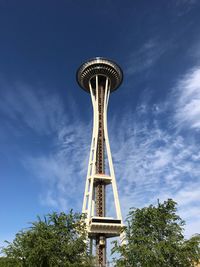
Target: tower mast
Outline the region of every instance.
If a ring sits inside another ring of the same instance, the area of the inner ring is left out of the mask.
[[[91,246],[91,251],[93,251],[93,244],[95,240],[96,256],[96,262],[99,267],[106,267],[106,239],[113,237],[120,236],[123,225],[119,200],[111,153],[108,136],[107,123],[107,110],[109,97],[112,92],[118,88],[122,81],[123,75],[122,71],[118,65],[112,61],[103,58],[97,57],[81,65],[77,72],[77,80],[80,86],[91,95],[93,110],[93,130],[90,153],[83,203],[82,212],[86,214],[86,221],[88,236]],[[106,187],[109,183],[112,185],[115,206],[116,216],[115,218],[109,217],[106,216]],[[105,163],[106,153],[108,158],[107,169]]]

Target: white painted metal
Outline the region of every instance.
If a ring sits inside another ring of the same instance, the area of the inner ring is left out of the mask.
[[[104,135],[106,148],[107,152],[108,160],[109,165],[110,175],[112,179],[112,185],[114,197],[115,206],[117,217],[117,219],[119,219],[122,221],[121,209],[120,206],[116,181],[113,164],[112,159],[111,152],[108,135],[107,122],[107,110],[110,91],[108,87],[108,77],[106,80],[105,96],[105,100],[103,101],[107,104],[104,104]]]
[[[89,160],[87,175],[85,189],[82,212],[86,214],[86,224],[88,228],[88,232],[90,232],[91,226],[91,218],[94,217],[95,202],[94,195],[95,194],[94,189],[94,180],[100,178],[110,182],[112,186],[115,206],[116,212],[116,219],[121,221],[121,226],[123,226],[120,206],[115,176],[110,147],[108,135],[107,122],[107,110],[109,97],[110,93],[109,82],[108,78],[106,78],[105,91],[104,104],[103,109],[104,107],[104,127],[105,149],[105,153],[107,153],[108,163],[109,174],[106,175],[96,174],[96,161],[98,134],[99,117],[98,114],[98,75],[96,75],[96,95],[92,87],[90,82],[89,84],[90,92],[93,108],[93,129],[91,146]],[[109,224],[108,226],[108,232],[109,230]],[[118,227],[119,230],[119,224]]]
[[[82,212],[86,214],[86,222],[87,226],[89,225],[89,221],[91,217],[91,212],[94,213],[94,177],[96,170],[96,153],[97,149],[98,133],[98,89],[97,91],[98,85],[98,76],[96,76],[96,91],[97,93],[95,97],[95,95],[92,88],[91,83],[89,84],[90,88],[90,93],[92,101],[93,109],[93,132],[91,146],[90,155],[87,174],[85,190],[84,197]],[[89,186],[89,190],[88,192],[88,188]]]

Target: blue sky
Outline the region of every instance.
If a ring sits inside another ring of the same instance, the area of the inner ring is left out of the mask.
[[[124,72],[124,81],[121,87],[111,95],[108,116],[110,140],[123,215],[126,216],[130,207],[142,207],[151,203],[155,204],[158,198],[162,201],[170,197],[178,202],[180,216],[186,220],[185,235],[190,236],[199,231],[200,219],[200,54],[200,2],[193,0],[159,0],[113,1],[109,0],[97,1],[74,1],[70,0],[50,1],[25,1],[1,1],[0,6],[0,140],[0,214],[0,242],[6,239],[11,240],[16,232],[28,226],[28,222],[34,221],[37,215],[43,215],[55,210],[68,212],[72,208],[76,211],[81,211],[82,202],[90,145],[92,121],[92,108],[89,95],[79,88],[75,78],[76,70],[83,61],[96,56],[108,57],[118,62]]]

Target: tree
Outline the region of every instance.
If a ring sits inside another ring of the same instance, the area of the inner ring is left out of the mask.
[[[39,217],[37,221],[32,223],[31,227],[16,234],[14,241],[8,244],[2,251],[9,261],[12,261],[12,265],[8,263],[4,266],[21,267],[56,267],[54,266],[63,267],[91,267],[91,259],[87,252],[86,237],[86,230],[84,221],[81,214],[75,214],[71,211],[67,216],[65,213],[53,213],[45,216],[43,220]]]
[[[200,258],[200,236],[196,235],[188,240],[184,239],[183,233],[185,222],[176,214],[177,210],[176,205],[178,204],[170,199],[169,199],[162,204],[158,202],[157,206],[149,205],[151,206],[140,209],[133,209],[131,210],[127,219],[127,227],[125,228],[126,238],[126,244],[120,246],[116,241],[112,252],[118,252],[121,257],[116,262],[116,266],[147,267],[194,267],[194,264],[198,262]]]
[[[15,267],[19,266],[15,260],[9,259],[6,257],[0,257],[0,267],[10,267],[11,266]]]

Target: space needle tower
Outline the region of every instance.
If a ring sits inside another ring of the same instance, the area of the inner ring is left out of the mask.
[[[119,66],[114,62],[104,58],[97,57],[90,60],[81,65],[77,72],[77,81],[81,88],[90,94],[93,108],[93,128],[91,146],[84,195],[82,211],[86,216],[86,222],[88,237],[90,244],[91,252],[96,254],[96,265],[100,267],[106,267],[106,240],[109,238],[120,236],[124,225],[123,224],[117,188],[111,153],[108,135],[107,124],[107,112],[109,96],[113,92],[120,86],[123,78],[123,73]],[[113,197],[114,199],[115,213],[114,217],[107,217],[106,193],[112,188]],[[106,186],[111,185],[111,187]]]

